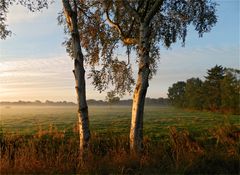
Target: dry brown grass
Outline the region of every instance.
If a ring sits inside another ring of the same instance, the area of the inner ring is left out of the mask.
[[[193,162],[197,159],[198,159],[204,154],[204,150],[193,137],[192,138],[187,130],[179,131],[174,127],[170,127],[170,133],[171,143],[172,147],[173,157],[176,167],[176,169],[180,169],[178,168],[182,167],[186,168],[192,166]]]
[[[149,174],[212,174],[239,174],[239,138],[234,138],[230,135],[238,129],[228,125],[216,128],[210,132],[211,137],[205,140],[200,142],[193,137],[187,130],[178,130],[173,127],[169,128],[169,135],[168,140],[156,141],[146,137],[144,140],[144,151],[140,157],[134,157],[129,154],[129,141],[127,136],[115,136],[110,133],[102,136],[93,133],[90,145],[89,152],[84,164],[79,164],[78,149],[78,133],[76,129],[70,135],[51,126],[47,131],[39,129],[39,132],[34,135],[24,136],[15,134],[3,133],[0,135],[1,151],[0,170],[1,174],[78,174]]]

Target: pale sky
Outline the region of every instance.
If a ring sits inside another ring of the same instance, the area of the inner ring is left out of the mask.
[[[49,7],[49,9],[38,13],[32,13],[20,6],[15,6],[10,9],[7,23],[14,34],[6,40],[0,41],[0,101],[37,100],[43,101],[47,100],[60,101],[58,100],[76,101],[74,85],[74,80],[72,72],[73,64],[71,58],[65,53],[65,49],[61,44],[64,40],[63,27],[57,25],[57,14],[61,8],[61,4],[59,0]],[[172,48],[167,50],[163,47],[161,49],[161,57],[157,74],[150,82],[147,96],[156,98],[161,97],[167,97],[167,91],[169,86],[178,81],[184,81],[189,78],[194,77],[199,77],[203,79],[207,70],[217,64],[226,67],[239,68],[239,54],[240,50],[239,41],[239,0],[226,0],[224,1],[217,1],[219,4],[217,13],[218,17],[218,22],[211,32],[204,34],[203,38],[198,38],[198,34],[193,29],[189,28],[188,34],[185,47],[180,47],[180,42],[172,46]],[[90,79],[87,79],[87,99],[105,99],[106,93],[99,93],[92,87]],[[131,98],[132,94],[127,94],[124,98]],[[137,67],[133,68],[137,73]]]

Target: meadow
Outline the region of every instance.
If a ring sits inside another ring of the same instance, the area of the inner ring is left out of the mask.
[[[76,106],[1,106],[1,141],[1,173],[67,173],[100,174],[196,174],[239,174],[239,134],[240,124],[238,115],[226,115],[218,113],[193,111],[173,108],[166,106],[148,106],[145,108],[144,125],[144,151],[141,158],[134,158],[129,155],[129,150],[128,137],[131,118],[131,106],[89,106],[90,125],[92,136],[90,151],[87,164],[83,165],[79,165],[78,156],[78,140],[76,110]]]

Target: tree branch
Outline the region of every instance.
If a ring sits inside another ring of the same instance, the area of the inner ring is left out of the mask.
[[[130,28],[127,34],[127,36],[130,36],[131,33],[135,22],[135,18],[134,18],[130,26]]]
[[[70,4],[68,0],[62,0],[63,5],[63,9],[65,17],[66,17],[66,21],[70,29],[71,32],[73,30],[72,19],[71,18],[73,14],[73,11]]]
[[[144,0],[139,0],[139,4],[136,10],[138,12],[140,11],[138,10],[142,8],[142,5],[144,5]],[[149,2],[148,0],[147,2]]]
[[[111,25],[117,29],[119,34],[120,34],[122,38],[123,34],[122,30],[118,24],[113,22],[110,18],[109,16],[109,12],[107,7],[105,11],[107,20],[110,24]]]
[[[74,5],[73,9],[74,7],[74,12],[77,13],[77,4],[76,0],[73,0]]]
[[[134,18],[138,19],[139,21],[140,17],[140,16],[136,10],[132,7],[130,5],[126,0],[122,0],[122,2],[124,6],[127,10],[128,11],[134,16]]]
[[[149,5],[150,1],[147,1],[144,7],[144,11],[142,15],[141,14],[141,19],[144,19],[146,15]]]
[[[116,23],[111,20],[109,14],[109,10],[107,6],[105,10],[107,20],[112,27],[116,28],[120,36],[122,41],[123,41],[124,44],[129,45],[136,44],[137,42],[138,41],[134,38],[130,38],[125,35],[122,30],[120,26],[118,26],[120,25]]]
[[[136,44],[137,43],[137,39],[133,38],[124,37],[123,40],[122,40],[125,45],[129,45]]]
[[[73,11],[70,4],[68,0],[62,0],[63,5],[64,9],[68,15],[69,16],[71,17],[73,12]]]
[[[155,15],[162,5],[163,4],[163,0],[156,0],[149,13],[148,12],[145,18],[144,21],[146,24],[149,24],[154,15]]]

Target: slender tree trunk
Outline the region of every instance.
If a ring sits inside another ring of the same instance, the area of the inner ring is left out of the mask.
[[[77,56],[74,61],[74,68],[73,72],[75,76],[75,80],[76,84],[75,88],[76,90],[78,105],[78,119],[80,142],[80,157],[83,157],[84,152],[86,152],[88,147],[88,144],[90,137],[89,121],[88,114],[88,108],[86,100],[86,95],[85,76],[85,71],[83,65],[83,56],[81,52],[78,52],[81,50],[78,50]]]
[[[130,145],[131,153],[138,155],[142,150],[143,148],[143,122],[144,106],[147,89],[149,85],[149,75],[150,71],[149,66],[149,47],[150,49],[148,38],[148,27],[143,24],[145,23],[142,23],[140,27],[140,35],[139,46],[138,50],[140,59],[139,65],[139,69],[137,83],[134,91],[132,109],[132,117],[130,133]]]
[[[75,76],[76,85],[76,89],[78,105],[78,115],[79,125],[80,145],[80,156],[82,157],[84,153],[88,146],[88,144],[90,137],[89,123],[88,112],[88,108],[86,100],[86,91],[85,80],[85,76],[84,63],[83,65],[84,60],[81,48],[80,42],[80,38],[77,25],[77,15],[74,14],[73,17],[74,18],[73,25],[72,40],[72,44],[74,56],[74,70],[73,72]]]
[[[68,26],[70,30],[71,34],[72,42],[72,47],[74,63],[74,67],[73,74],[74,72],[75,82],[76,86],[75,87],[77,96],[78,106],[78,119],[80,143],[80,158],[83,159],[84,155],[87,151],[90,137],[89,120],[88,115],[88,108],[86,100],[86,95],[85,76],[84,63],[84,59],[81,48],[80,41],[80,37],[78,29],[77,8],[75,8],[75,11],[72,10],[68,0],[63,0],[64,9],[65,11],[65,15],[68,21]]]

